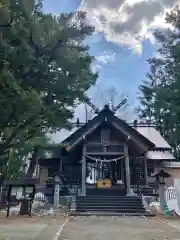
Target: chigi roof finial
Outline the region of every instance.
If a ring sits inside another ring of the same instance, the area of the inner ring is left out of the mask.
[[[109,110],[109,104],[105,104],[104,107],[104,109]]]

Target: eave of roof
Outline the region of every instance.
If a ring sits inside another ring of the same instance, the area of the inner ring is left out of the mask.
[[[149,151],[146,153],[146,157],[147,159],[156,160],[167,160],[165,161],[169,160],[167,161],[175,160],[175,157],[168,151]]]
[[[162,136],[159,131],[158,132],[154,126],[137,126],[136,129],[139,133],[148,139],[155,144],[157,150],[158,149],[165,149],[170,150],[171,148],[171,147],[168,143]]]

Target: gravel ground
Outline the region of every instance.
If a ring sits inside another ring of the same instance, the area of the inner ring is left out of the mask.
[[[7,219],[7,218],[0,216],[0,240],[50,240],[54,239],[55,236],[60,227],[64,222],[67,219],[64,217],[57,216],[51,217],[52,216],[38,217],[32,217],[12,216]]]
[[[133,240],[176,240],[180,239],[180,232],[174,228],[171,227],[167,224],[162,221],[164,220],[159,220],[154,218],[136,217],[100,217],[92,216],[90,217],[78,217],[72,218],[69,222],[65,227],[61,235],[59,240],[76,240],[74,239],[83,240]]]

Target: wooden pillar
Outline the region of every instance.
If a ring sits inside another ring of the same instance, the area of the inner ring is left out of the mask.
[[[81,194],[82,196],[86,196],[86,156],[85,158],[86,147],[87,146],[83,145],[82,158],[82,172],[81,187]]]
[[[124,179],[125,181],[124,176],[124,159],[122,159],[121,162],[121,178],[123,185],[124,183]]]
[[[61,173],[63,170],[63,158],[61,156],[60,161],[60,166],[59,167]]]
[[[147,160],[145,156],[144,161],[144,171],[145,181],[146,187],[148,184],[148,173],[147,164]]]
[[[131,179],[130,174],[129,159],[128,147],[126,143],[124,146],[125,161],[125,167],[126,177],[126,181],[127,195],[130,195],[131,193],[131,189],[130,184],[131,180],[130,177]]]

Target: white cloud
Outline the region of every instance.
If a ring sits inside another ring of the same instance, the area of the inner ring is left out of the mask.
[[[102,68],[102,66],[98,64],[93,64],[92,67],[92,71],[95,72],[99,72]]]
[[[153,41],[153,37],[151,32],[152,28],[157,27],[165,27],[164,20],[164,13],[168,10],[172,8],[175,4],[180,3],[180,0],[112,0],[114,1],[106,0],[82,0],[80,9],[86,10],[88,19],[96,28],[97,32],[105,33],[104,34],[107,40],[119,44],[124,45],[134,50],[138,53],[142,52],[141,51],[141,41],[147,38]]]
[[[111,63],[115,61],[116,54],[114,53],[102,52],[100,55],[95,57],[95,58],[98,62],[102,64],[106,64]]]
[[[96,61],[92,64],[91,68],[92,66],[92,71],[95,72],[100,72],[101,68],[102,70],[103,65],[104,65],[114,62],[116,59],[116,54],[112,52],[102,52],[100,55],[96,56],[95,55],[95,59]]]

